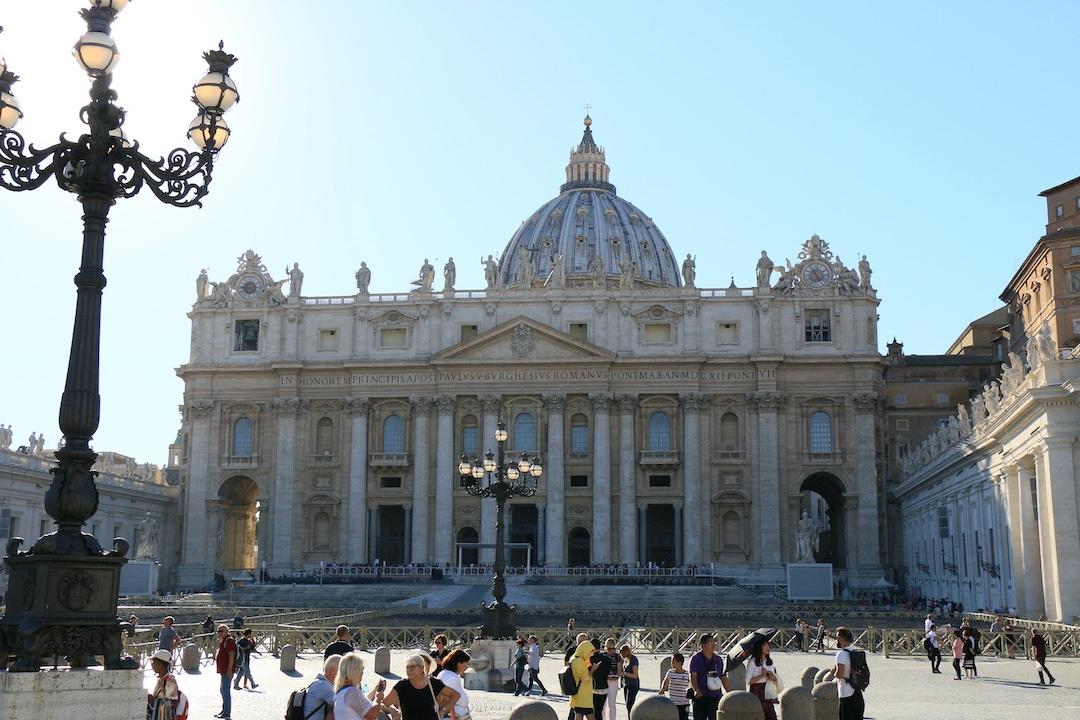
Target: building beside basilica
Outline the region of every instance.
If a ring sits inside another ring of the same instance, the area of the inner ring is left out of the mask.
[[[537,495],[508,503],[508,541],[528,544],[533,565],[715,564],[719,572],[782,582],[784,564],[795,560],[795,528],[813,492],[829,518],[817,550],[850,588],[868,587],[881,576],[885,537],[883,481],[883,368],[876,337],[878,300],[865,259],[854,272],[818,237],[776,251],[797,254],[798,262],[775,268],[763,251],[753,287],[698,288],[693,258],[680,259],[650,216],[615,192],[604,150],[595,144],[588,117],[583,138],[572,152],[560,194],[526,218],[499,259],[488,258],[485,289],[458,290],[452,260],[439,279],[426,259],[412,289],[396,294],[368,293],[371,270],[364,264],[356,274],[357,292],[335,297],[304,297],[300,268],[275,281],[252,250],[240,256],[235,274],[216,284],[201,276],[193,309],[190,360],[176,371],[184,382],[180,587],[204,586],[215,577],[264,567],[274,576],[325,563],[452,564],[491,561],[496,505],[467,495],[457,475],[458,460],[491,449],[497,422],[506,422],[511,450],[540,454],[545,470]],[[524,565],[527,554],[513,550],[510,561]]]

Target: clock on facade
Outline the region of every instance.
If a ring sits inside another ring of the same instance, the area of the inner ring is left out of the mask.
[[[263,280],[257,275],[248,273],[241,276],[236,282],[237,293],[243,300],[253,300],[259,296],[263,289]]]
[[[831,267],[823,261],[819,260],[811,260],[804,265],[801,275],[803,283],[811,289],[820,289],[826,286],[831,281],[833,273]]]

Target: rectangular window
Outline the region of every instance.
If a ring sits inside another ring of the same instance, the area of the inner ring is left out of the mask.
[[[463,452],[471,458],[476,457],[479,453],[479,428],[476,426],[465,426],[462,431]]]
[[[805,321],[804,325],[806,342],[831,342],[831,324],[830,311],[826,310],[809,310],[805,312]]]
[[[670,323],[645,323],[643,327],[644,339],[644,344],[670,344],[672,341],[672,327]]]
[[[907,401],[906,394],[902,393],[897,393],[894,397],[894,405],[906,405]]]
[[[1075,246],[1071,247],[1071,255],[1074,257],[1080,256],[1080,246]]]
[[[948,508],[939,506],[938,511],[939,538],[944,539],[948,539],[950,535]]]
[[[569,335],[584,342],[588,342],[588,323],[569,323]]]
[[[385,349],[404,348],[407,346],[407,330],[404,328],[380,328],[379,335],[380,347]]]
[[[330,351],[338,349],[338,335],[336,329],[320,329],[318,339],[318,351]]]
[[[10,539],[11,535],[10,527],[11,521],[11,510],[6,508],[0,511],[0,538],[5,540]]]
[[[1080,335],[1080,318],[1074,318],[1072,321],[1072,326],[1074,334]]]
[[[260,321],[256,319],[244,319],[242,320],[236,320],[234,324],[234,351],[239,352],[252,352],[258,350]]]
[[[460,341],[464,342],[478,336],[479,332],[479,326],[475,324],[460,325]]]
[[[909,421],[906,419],[896,419],[896,431],[909,431]]]
[[[588,425],[580,424],[573,424],[571,427],[571,455],[587,455],[589,444],[589,429]]]
[[[1080,196],[1077,196],[1075,200],[1075,206],[1077,211],[1080,211]]]
[[[570,488],[588,488],[588,475],[570,475]]]
[[[668,475],[649,475],[649,487],[654,488],[662,488],[671,487],[671,477]]]
[[[1080,270],[1069,270],[1069,291],[1072,293],[1080,293]]]
[[[399,477],[383,477],[381,480],[381,487],[385,489],[397,489],[402,487],[402,479]]]
[[[734,322],[721,322],[717,324],[717,345],[738,344],[739,340],[738,329],[738,324]]]
[[[940,392],[936,394],[936,403],[940,405],[948,405],[950,401],[950,397],[948,393],[940,393]]]
[[[1058,204],[1055,208],[1055,218],[1060,220],[1063,216],[1063,206]]]

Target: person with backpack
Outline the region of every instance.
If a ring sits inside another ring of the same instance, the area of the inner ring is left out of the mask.
[[[290,696],[286,714],[286,720],[335,720],[334,716],[335,684],[342,655],[332,655],[324,660],[322,673],[317,674],[315,678],[305,689],[293,692]]]
[[[1031,633],[1031,655],[1037,666],[1040,684],[1045,684],[1044,673],[1048,679],[1050,685],[1055,685],[1055,679],[1046,666],[1047,649],[1045,640],[1041,635],[1037,628],[1032,628]]]
[[[189,708],[187,698],[179,689],[175,677],[170,673],[171,668],[172,654],[169,650],[159,649],[151,657],[151,667],[157,678],[154,689],[147,694],[147,720],[187,720]]]
[[[237,669],[233,684],[233,688],[238,690],[242,679],[246,690],[250,682],[251,690],[259,687],[252,677],[250,666],[252,654],[257,652],[252,629],[248,628],[243,631],[242,637],[237,642],[238,654]]]
[[[694,694],[692,700],[694,720],[716,720],[719,702],[724,693],[730,691],[727,676],[724,658],[714,652],[716,640],[710,633],[702,633],[699,638],[700,650],[691,657],[689,668],[691,685]]]
[[[863,720],[865,708],[863,693],[869,685],[870,672],[866,662],[865,652],[855,647],[853,634],[845,626],[837,627],[835,638],[838,649],[836,654],[834,672],[839,702],[839,720]]]
[[[940,666],[942,659],[940,648],[940,638],[938,637],[936,624],[932,623],[924,638],[923,645],[931,665],[932,673],[940,674]]]

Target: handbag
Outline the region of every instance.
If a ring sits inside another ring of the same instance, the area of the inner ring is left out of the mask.
[[[723,662],[721,659],[721,671],[712,670],[707,673],[706,682],[707,689],[715,692],[723,690],[722,674],[723,666]],[[713,663],[714,668],[718,658],[714,656]]]
[[[440,708],[436,697],[434,691],[430,677],[427,684],[433,701],[434,711],[437,718],[440,714],[439,712]]]
[[[769,681],[765,683],[764,694],[766,700],[779,700],[779,694],[783,691],[784,686],[778,675],[776,681]]]

